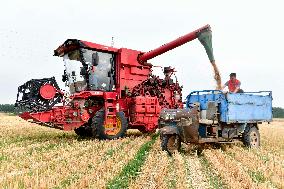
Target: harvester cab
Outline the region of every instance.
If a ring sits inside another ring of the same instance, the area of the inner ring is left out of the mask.
[[[116,48],[80,40],[74,39],[68,39],[54,51],[54,55],[63,58],[65,68],[62,80],[70,90],[70,94],[68,101],[62,92],[59,88],[54,78],[40,79],[35,79],[31,80],[19,87],[16,106],[21,107],[26,111],[19,116],[24,119],[48,126],[65,130],[74,130],[79,136],[89,136],[98,137],[104,139],[112,139],[124,136],[128,128],[138,129],[143,132],[154,132],[158,126],[159,115],[162,108],[182,108],[182,88],[178,82],[171,79],[174,69],[170,67],[164,67],[165,78],[162,79],[152,74],[152,64],[146,61],[197,38],[201,41],[210,59],[214,59],[212,51],[211,34],[210,25],[198,29],[146,53],[140,51],[123,48]]]
[[[70,93],[73,94],[76,92],[86,91],[89,90],[93,91],[97,90],[102,91],[112,91],[115,87],[115,52],[109,51],[101,52],[94,49],[89,49],[83,46],[81,41],[77,40],[68,40],[61,46],[55,50],[55,56],[63,57],[65,68],[64,73],[62,76],[62,81],[66,82],[66,86],[70,87]],[[76,46],[78,47],[75,49],[69,49],[70,46]]]

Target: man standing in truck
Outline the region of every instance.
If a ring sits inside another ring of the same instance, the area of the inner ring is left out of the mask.
[[[241,82],[240,81],[236,79],[236,73],[231,73],[230,76],[230,80],[225,83],[222,87],[222,90],[227,87],[228,87],[229,91],[229,92],[234,93],[243,93],[243,91],[244,90],[240,89]]]

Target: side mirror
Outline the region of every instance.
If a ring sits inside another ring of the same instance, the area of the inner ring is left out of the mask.
[[[99,62],[99,57],[97,52],[96,52],[92,54],[92,64],[93,66],[97,66]]]

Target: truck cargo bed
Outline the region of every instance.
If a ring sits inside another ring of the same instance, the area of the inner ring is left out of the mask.
[[[187,96],[187,105],[186,103],[187,108],[191,106],[191,104],[198,103],[200,104],[200,110],[208,110],[208,102],[214,102],[218,109],[218,113],[220,114],[220,118],[219,118],[221,122],[230,123],[246,123],[261,122],[265,121],[268,122],[272,121],[272,92],[270,91],[251,92],[241,93],[229,93],[225,94],[221,91],[217,90],[206,90],[202,91],[195,91],[191,93]]]

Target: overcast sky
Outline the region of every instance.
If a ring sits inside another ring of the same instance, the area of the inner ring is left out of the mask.
[[[283,52],[284,14],[282,1],[241,0],[235,1],[195,1],[186,0],[176,1],[157,0],[125,1],[107,1],[83,0],[79,1],[65,0],[50,0],[46,1],[34,0],[10,0],[1,2],[0,13],[0,84],[1,88],[0,103],[15,103],[17,87],[30,79],[56,76],[58,82],[63,89],[64,85],[60,79],[64,69],[63,62],[60,58],[52,56],[54,50],[68,38],[75,38],[107,45],[111,45],[111,37],[114,36],[114,46],[118,48],[123,47],[144,51],[148,51],[202,26],[210,23],[213,33],[213,43],[215,58],[224,82],[228,79],[228,75],[232,72],[236,72],[238,78],[242,83],[242,88],[247,91],[273,90],[273,106],[279,106],[284,107],[284,73]],[[159,66],[173,66],[178,70],[177,75],[180,82],[184,86],[183,97],[193,90],[213,89],[215,85],[213,78],[213,71],[210,65],[205,52],[198,39],[183,46],[151,60],[152,64]]]

